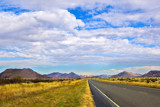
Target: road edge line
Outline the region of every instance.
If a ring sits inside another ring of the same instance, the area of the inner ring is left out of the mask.
[[[116,106],[119,107],[121,107],[117,104],[111,99],[100,90],[90,82],[88,81],[90,83],[103,95]]]

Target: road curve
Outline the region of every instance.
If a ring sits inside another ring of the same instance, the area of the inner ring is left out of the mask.
[[[128,85],[119,84],[103,82],[98,81],[94,80],[89,80],[89,83],[91,91],[92,92],[96,107],[119,107],[117,106],[124,107],[160,107],[160,89],[151,88],[145,87],[134,86]]]

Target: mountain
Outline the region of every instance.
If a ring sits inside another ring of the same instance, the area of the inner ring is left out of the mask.
[[[140,74],[136,74],[129,72],[123,71],[125,72],[122,72],[116,75],[110,76],[113,78],[121,78],[134,77],[138,77],[142,75]]]
[[[49,77],[40,74],[36,72],[31,69],[27,69],[23,68],[25,69],[6,69],[4,72],[0,73],[0,78],[9,78],[9,79],[14,77],[17,76],[21,76],[23,78],[30,79],[43,78],[47,78]]]
[[[152,70],[147,73],[141,76],[144,77],[160,77],[160,71],[158,70]]]
[[[57,78],[81,78],[81,77],[73,72],[66,74],[68,73],[63,73],[55,72],[47,75],[48,77]]]
[[[98,77],[103,78],[107,78],[111,77],[111,75],[101,74],[103,75],[98,75]]]
[[[57,72],[53,72],[55,73],[47,74],[48,77],[52,77],[59,78],[60,75],[61,77],[62,73]]]
[[[99,76],[89,75],[91,76],[87,75],[80,75],[81,78],[99,78]]]

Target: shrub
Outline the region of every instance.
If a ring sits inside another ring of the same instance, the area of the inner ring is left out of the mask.
[[[10,81],[12,83],[20,83],[24,82],[24,81],[21,76],[17,76],[13,77]]]
[[[155,79],[151,79],[152,82],[156,82],[157,81],[156,77]]]

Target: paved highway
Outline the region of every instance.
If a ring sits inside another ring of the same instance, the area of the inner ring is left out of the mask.
[[[135,86],[119,84],[110,83],[102,82],[94,80],[89,80],[89,84],[91,89],[96,106],[97,107],[132,107],[160,107],[160,89],[144,87]]]

